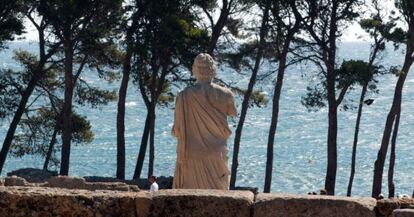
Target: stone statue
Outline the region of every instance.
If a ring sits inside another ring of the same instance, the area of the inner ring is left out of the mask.
[[[174,176],[173,188],[198,189],[221,189],[226,190],[229,186],[229,173],[227,159],[227,146],[226,144],[227,138],[232,134],[227,122],[227,116],[237,116],[237,111],[235,105],[233,93],[228,89],[212,83],[216,73],[216,67],[213,59],[209,54],[201,53],[195,59],[192,68],[193,74],[197,80],[195,85],[186,88],[177,95],[176,102],[174,123],[172,134],[178,139],[176,168]]]

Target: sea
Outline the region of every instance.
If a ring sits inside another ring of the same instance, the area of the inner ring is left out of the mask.
[[[328,112],[326,107],[315,111],[310,111],[300,102],[307,92],[307,87],[318,83],[317,68],[309,62],[290,66],[286,72],[280,102],[279,121],[275,139],[273,174],[271,192],[303,194],[312,191],[318,191],[324,187],[325,174],[327,165],[327,146]],[[260,80],[254,88],[267,96],[269,103],[260,107],[256,106],[249,108],[241,139],[237,186],[258,187],[262,192],[264,183],[266,159],[266,148],[271,116],[272,105],[271,101],[276,75],[270,73],[276,69],[275,65],[264,63],[259,72]],[[71,149],[69,174],[73,176],[93,176],[116,177],[116,127],[117,101],[96,108],[76,105],[75,110],[90,121],[95,138],[90,144],[73,145]],[[360,133],[356,159],[356,171],[352,194],[360,196],[371,196],[374,163],[379,149],[386,118],[392,102],[397,77],[392,74],[378,76],[378,93],[369,92],[367,98],[375,100],[372,104],[364,107],[360,128]],[[396,150],[396,159],[394,180],[397,193],[411,195],[414,189],[414,72],[410,72],[404,86],[401,118]],[[351,154],[358,102],[361,86],[355,86],[346,97],[346,102],[350,109],[341,108],[338,112],[338,163],[336,183],[336,194],[345,196],[350,173]],[[173,119],[174,105],[158,107],[155,135],[155,155],[154,176],[172,176],[175,168],[176,152],[176,140],[171,134]],[[126,103],[126,178],[131,179],[134,171],[146,114],[146,109],[137,86],[130,82]],[[355,59],[368,60],[371,43],[363,41],[339,43],[337,63],[340,64],[344,60]],[[9,68],[17,70],[21,67],[12,58],[15,51],[24,50],[36,53],[36,42],[13,42],[8,44],[8,48],[0,51],[0,68]],[[247,88],[250,73],[247,69],[239,72],[235,72],[223,64],[218,64],[217,78],[242,88]],[[29,167],[42,168],[44,159],[38,156],[26,156],[19,158],[9,156],[1,175],[5,176],[8,172],[21,168]],[[395,50],[390,43],[378,63],[387,68],[391,66],[402,66],[404,59],[404,49]],[[118,91],[120,80],[109,83],[101,78],[93,71],[86,71],[80,76],[91,85],[105,89]],[[0,141],[3,142],[10,119],[0,120]],[[388,153],[384,170],[383,191],[387,194],[387,176],[389,157]],[[229,157],[229,169],[231,165],[234,134],[228,139]],[[238,118],[230,118],[229,124],[234,133]],[[236,96],[238,112],[240,112],[242,96]],[[147,175],[148,157],[146,159],[142,174]],[[181,86],[174,89],[179,92]]]

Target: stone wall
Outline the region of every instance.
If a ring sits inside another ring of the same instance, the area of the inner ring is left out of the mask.
[[[378,216],[391,217],[391,216],[396,217],[414,217],[414,198],[404,197],[402,198],[382,199],[377,201],[376,209],[378,214]]]
[[[312,216],[324,216],[347,217],[355,216],[376,217],[375,212],[376,200],[372,198],[344,197],[337,197],[318,195],[311,195],[307,196],[284,194],[259,194],[254,205],[254,217],[283,217],[287,216],[291,217]]]
[[[160,217],[207,217],[211,216],[234,217],[271,216],[308,217],[317,216],[364,217],[375,216],[376,201],[370,198],[356,198],[304,195],[272,194],[264,194],[260,193],[255,196],[251,191],[187,190],[161,190],[152,196],[146,191],[135,192],[127,191],[120,191],[98,190],[93,191],[42,187],[0,186],[0,216],[28,216],[37,217],[60,216],[64,217],[68,216],[103,216]]]

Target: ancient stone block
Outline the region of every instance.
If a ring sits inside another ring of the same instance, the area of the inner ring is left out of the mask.
[[[392,216],[395,217],[414,217],[414,209],[397,209],[393,211]]]
[[[383,216],[388,217],[392,216],[394,210],[399,209],[411,208],[412,210],[414,207],[414,198],[411,198],[406,197],[402,198],[398,198],[382,199],[377,201],[377,209],[379,214]]]
[[[86,187],[86,183],[84,179],[79,177],[59,176],[55,176],[48,179],[47,184],[43,185],[46,187],[62,188],[71,189],[85,189]]]
[[[375,217],[375,213],[374,209],[376,204],[376,200],[369,198],[345,197],[339,197],[315,195],[300,195],[278,194],[267,194],[259,193],[256,198],[256,201],[253,207],[253,217],[283,217],[287,216],[292,217],[333,217],[331,216],[340,217]]]
[[[153,195],[151,208],[150,212],[152,217],[171,217],[175,216],[186,217],[250,217],[250,207],[253,202],[254,197],[252,192],[246,191],[232,191],[210,190],[189,190],[181,189],[179,190],[166,190],[160,191]]]
[[[82,189],[94,191],[99,190],[105,190],[126,191],[135,191],[136,193],[140,189],[136,186],[131,186],[121,182],[86,182],[84,178],[73,177],[63,176],[54,176],[56,177],[51,177],[45,184],[41,184],[40,186],[45,187],[63,188],[70,189]]]
[[[6,177],[5,176],[4,186],[34,186],[34,185],[26,181],[24,178],[16,176],[12,175],[14,176]]]
[[[24,178],[27,181],[31,183],[42,183],[46,181],[51,177],[53,176],[57,176],[59,174],[55,171],[49,171],[41,169],[35,168],[23,168],[7,173],[7,176],[13,176],[13,175]]]
[[[54,188],[26,187],[0,187],[0,216],[19,217],[28,216],[39,217],[60,216],[64,217],[68,216],[73,217],[108,217],[112,216],[129,217],[148,217],[149,203],[150,198],[147,193],[141,192],[100,191],[74,190]],[[147,203],[142,203],[142,201],[147,201]]]

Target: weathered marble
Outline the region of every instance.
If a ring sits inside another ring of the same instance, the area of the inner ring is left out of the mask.
[[[216,73],[216,67],[213,59],[209,54],[201,53],[195,58],[192,71],[197,80],[196,84],[191,86],[186,87],[183,91],[179,92],[176,98],[174,121],[172,133],[177,139],[177,157],[173,183],[173,188],[178,189],[216,189],[227,190],[229,186],[229,174],[227,152],[227,139],[232,133],[227,121],[227,116],[237,116],[234,97],[230,89],[211,83]]]
[[[180,190],[168,190],[160,191],[153,196],[152,203],[151,216],[156,217],[174,217],[176,216],[187,217],[250,217],[250,208],[253,202],[254,197],[253,193],[246,191],[231,191],[209,190],[202,190],[182,189]]]
[[[267,194],[259,193],[257,196],[256,201],[253,208],[254,212],[253,217],[287,217],[285,216],[293,217],[329,217],[333,216],[338,217],[375,217],[375,213],[374,209],[376,205],[376,200],[371,198],[343,197],[339,197],[315,195],[301,195],[279,194]]]

